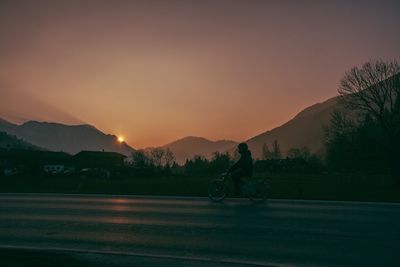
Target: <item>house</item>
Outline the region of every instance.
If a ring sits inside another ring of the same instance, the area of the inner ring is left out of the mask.
[[[76,172],[82,175],[97,177],[108,177],[113,176],[119,172],[123,166],[126,156],[118,153],[112,152],[82,151],[73,156],[63,152],[58,152],[34,150],[10,149],[0,149],[0,175],[13,175],[18,174],[41,175],[64,175]]]
[[[4,149],[0,151],[0,168],[2,168],[2,174],[7,175],[20,173],[18,174],[34,174],[51,173],[51,174],[64,172],[67,169],[72,169],[72,156],[66,153],[62,152],[58,152],[35,150],[11,149]]]
[[[118,172],[124,165],[124,161],[126,156],[115,152],[93,151],[82,151],[73,156],[73,160],[76,170],[80,172],[82,176],[98,177],[102,177],[107,178],[112,176]]]
[[[59,174],[70,173],[73,169],[73,167],[65,166],[67,165],[55,164],[47,164],[43,166],[43,171],[48,174]]]

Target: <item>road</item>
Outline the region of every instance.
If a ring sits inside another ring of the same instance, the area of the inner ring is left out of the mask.
[[[47,261],[48,266],[55,266],[48,259],[56,259],[67,266],[133,266],[172,266],[400,266],[400,204],[391,204],[317,201],[271,200],[261,205],[254,205],[245,199],[228,199],[223,203],[212,203],[205,198],[117,196],[93,195],[28,194],[0,194],[0,258],[6,259],[10,262],[21,261]]]

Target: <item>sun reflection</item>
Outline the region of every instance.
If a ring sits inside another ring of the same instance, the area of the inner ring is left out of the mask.
[[[121,204],[128,203],[128,200],[123,198],[114,198],[116,199],[111,199],[111,203],[116,204]]]
[[[125,205],[128,203],[128,200],[122,198],[118,198],[116,199],[112,199],[111,202],[113,205],[111,206],[111,210],[116,211],[126,211],[130,209],[129,205]]]

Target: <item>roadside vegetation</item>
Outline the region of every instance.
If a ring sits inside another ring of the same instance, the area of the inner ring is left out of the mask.
[[[45,177],[38,179],[31,177],[3,177],[0,181],[0,191],[8,193],[39,193],[98,194],[133,195],[195,196],[206,197],[208,184],[215,175],[205,176],[180,176],[165,176],[143,177],[108,179],[102,179],[75,177]],[[299,175],[287,173],[266,173],[256,175],[261,178],[266,178],[271,184],[271,198],[294,199],[343,200],[357,201],[400,202],[400,190],[392,186],[391,177],[387,175],[343,174],[339,173],[333,174],[303,174]]]

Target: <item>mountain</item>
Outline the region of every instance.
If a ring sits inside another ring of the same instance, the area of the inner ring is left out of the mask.
[[[271,130],[258,135],[246,141],[255,159],[256,158],[261,158],[263,144],[267,144],[270,149],[274,140],[277,140],[280,146],[283,156],[285,156],[287,150],[291,148],[297,148],[308,147],[312,153],[322,154],[324,149],[324,144],[323,140],[324,136],[324,126],[329,125],[331,114],[337,106],[338,97],[334,97],[324,102],[313,105],[305,109],[299,113],[292,119],[280,126]]]
[[[18,126],[18,125],[11,123],[5,120],[0,118],[0,131],[2,131],[8,133],[13,133],[16,129]]]
[[[119,143],[116,136],[112,135],[106,135],[94,127],[89,125],[77,125],[71,126],[55,123],[30,121],[20,125],[13,124],[4,120],[0,119],[0,130],[8,133],[35,145],[43,148],[55,151],[62,151],[74,154],[82,150],[92,150],[97,151],[101,150],[117,152],[128,155],[135,150],[125,143]],[[311,152],[322,154],[324,147],[323,141],[324,133],[323,126],[329,124],[330,120],[331,114],[336,107],[338,98],[334,97],[324,102],[313,105],[303,110],[292,119],[280,126],[251,138],[246,141],[252,151],[254,158],[261,158],[261,153],[263,144],[267,144],[271,149],[271,144],[275,139],[279,142],[283,156],[285,156],[286,151],[291,148],[297,148],[308,147]],[[211,159],[213,152],[217,151],[222,152],[228,151],[232,154],[237,143],[233,141],[226,140],[218,141],[211,141],[204,138],[190,136],[178,140],[163,146],[162,148],[169,148],[174,154],[178,163],[184,163],[186,159],[192,158],[196,155],[201,155]]]
[[[13,149],[33,150],[44,150],[41,148],[36,146],[17,138],[17,137],[10,135],[5,132],[0,132],[0,148]]]
[[[29,121],[21,125],[13,124],[4,120],[0,120],[0,131],[3,131],[15,136],[35,145],[49,150],[66,152],[71,154],[75,154],[83,150],[102,151],[100,150],[117,152],[128,155],[135,150],[124,142],[120,143],[115,135],[109,135],[105,134],[94,127],[89,125],[67,125],[56,123]]]
[[[332,112],[338,107],[337,102],[339,97],[335,97],[323,102],[315,104],[305,109],[299,113],[292,119],[278,127],[260,134],[245,141],[249,146],[254,158],[262,158],[262,148],[263,144],[267,144],[270,149],[272,149],[272,143],[277,140],[281,149],[282,155],[285,156],[288,149],[297,148],[308,147],[312,153],[322,154],[324,150],[324,126],[329,125]],[[169,148],[174,154],[178,163],[184,163],[186,159],[192,158],[196,155],[202,155],[208,158],[212,158],[212,153],[216,151],[223,152],[228,151],[232,156],[236,147],[237,143],[233,141],[218,141],[214,142],[200,137],[189,136],[163,146],[163,148]]]
[[[207,139],[200,137],[189,136],[184,138],[183,138],[163,146],[162,148],[168,148],[172,151],[175,156],[178,163],[185,163],[186,159],[190,159],[197,155],[203,156],[207,158],[211,158],[214,151],[223,152],[236,145],[237,143],[229,140],[211,141]]]

